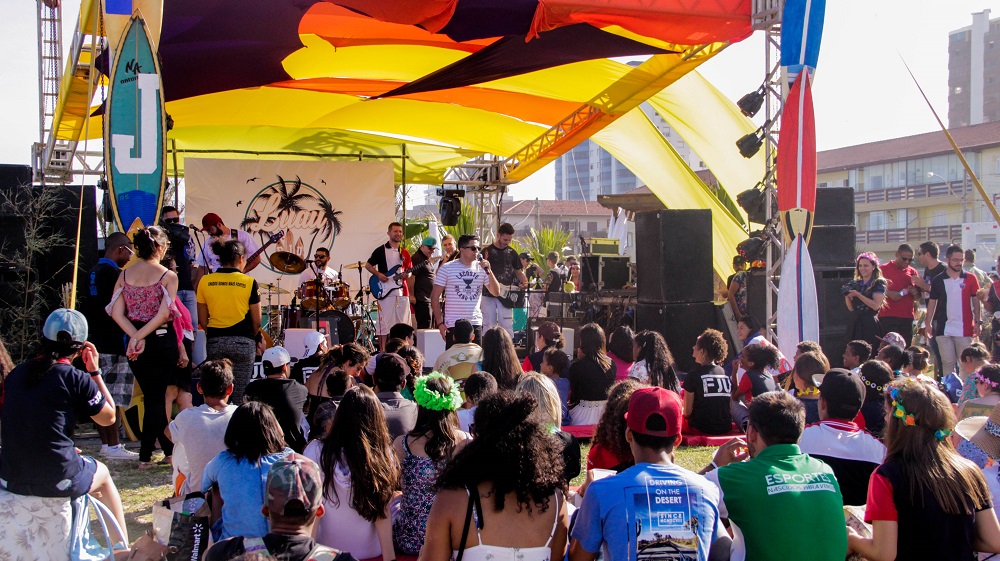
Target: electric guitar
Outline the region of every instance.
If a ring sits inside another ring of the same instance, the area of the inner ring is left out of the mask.
[[[418,265],[406,270],[402,270],[402,265],[397,265],[390,269],[387,274],[389,278],[386,282],[380,281],[379,277],[375,275],[370,276],[369,285],[373,297],[378,300],[383,300],[389,296],[395,291],[401,289],[403,283],[402,276],[407,273],[411,273],[429,265],[441,259],[440,257],[434,257],[427,260]]]
[[[265,244],[252,254],[246,259],[246,263],[250,263],[259,256],[269,247],[280,240],[286,233],[282,230],[270,236],[268,240]]]
[[[517,285],[509,285],[499,284],[500,292],[496,297],[506,309],[521,308],[525,306],[526,291]]]

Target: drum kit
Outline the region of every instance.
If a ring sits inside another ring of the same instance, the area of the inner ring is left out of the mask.
[[[285,329],[313,329],[317,331],[328,330],[328,334],[341,344],[355,341],[372,353],[377,348],[375,342],[375,331],[376,304],[367,300],[371,290],[360,281],[364,262],[345,264],[343,269],[357,269],[359,273],[359,284],[363,287],[352,299],[349,282],[325,279],[318,273],[316,279],[304,284],[293,292],[280,287],[280,276],[277,283],[261,285],[261,296],[266,299],[267,305],[262,307],[262,330],[270,339],[279,344],[284,341]],[[298,275],[307,270],[307,262],[293,252],[281,251],[270,255],[269,261],[273,269],[282,274]],[[294,294],[290,307],[281,305],[281,296]],[[273,305],[273,299],[277,299],[277,305]]]

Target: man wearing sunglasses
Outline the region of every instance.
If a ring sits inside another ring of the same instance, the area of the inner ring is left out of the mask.
[[[301,287],[315,281],[318,273],[320,277],[320,281],[324,284],[335,282],[339,279],[339,275],[337,271],[329,266],[330,254],[329,250],[324,247],[319,247],[312,256],[313,263],[309,263],[309,267],[300,275],[298,286]]]
[[[434,325],[438,328],[446,343],[446,349],[451,347],[455,342],[453,332],[456,321],[465,318],[473,325],[474,340],[482,340],[483,314],[481,306],[482,294],[484,286],[494,297],[500,293],[500,286],[491,269],[490,261],[478,258],[481,250],[478,235],[462,235],[458,241],[459,258],[440,267],[435,278],[431,301]],[[446,297],[444,309],[442,313],[440,301],[442,294]]]
[[[178,280],[177,298],[186,306],[192,319],[192,325],[198,326],[198,319],[195,286],[192,271],[192,265],[196,257],[196,247],[188,227],[180,223],[180,216],[178,210],[173,206],[168,205],[161,208],[160,222],[166,233],[170,242],[170,248],[167,253],[175,261]]]
[[[900,333],[906,342],[906,347],[910,346],[912,338],[914,315],[914,296],[919,294],[919,289],[913,285],[912,277],[919,275],[912,265],[914,258],[914,251],[911,245],[905,243],[896,248],[895,259],[880,266],[882,276],[888,280],[888,286],[886,291],[887,303],[879,312],[879,323],[884,331]]]

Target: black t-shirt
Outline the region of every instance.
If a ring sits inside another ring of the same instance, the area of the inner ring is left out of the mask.
[[[730,432],[732,428],[732,421],[730,412],[732,383],[730,377],[726,375],[723,369],[717,365],[698,365],[688,372],[682,386],[685,392],[693,393],[694,397],[693,407],[688,420],[688,425],[701,432],[708,434],[725,434]]]
[[[320,364],[322,357],[321,355],[315,355],[296,361],[291,369],[289,379],[297,381],[301,384],[305,384],[308,377]]]
[[[81,311],[87,319],[89,330],[89,341],[95,345],[99,353],[120,355],[125,353],[125,346],[124,333],[111,316],[104,309],[110,301],[121,269],[111,260],[103,258],[88,272],[88,295],[81,303]]]
[[[616,367],[613,361],[610,361],[610,366],[606,371],[598,363],[588,358],[575,359],[569,367],[567,376],[570,382],[570,404],[575,405],[582,400],[589,401],[604,401],[608,399],[608,391],[615,381],[616,375]]]
[[[931,284],[932,280],[937,276],[946,272],[946,267],[944,263],[938,262],[937,266],[930,268],[925,268],[923,276],[924,280],[929,284]],[[929,293],[929,289],[927,292]]]
[[[423,266],[413,272],[414,282],[414,295],[417,301],[422,302],[430,302],[430,298],[434,285],[434,277],[433,273],[428,266]],[[415,268],[428,260],[422,251],[418,249],[411,257],[412,263]]]
[[[304,561],[308,559],[308,555],[317,544],[313,539],[307,536],[268,533],[262,539],[270,555],[281,561]],[[214,544],[205,554],[204,561],[228,561],[246,553],[243,537],[234,537]],[[335,561],[353,561],[356,559],[349,553],[341,552],[335,557]]]
[[[512,285],[516,283],[518,279],[515,272],[522,269],[519,253],[512,247],[508,246],[504,249],[500,249],[492,244],[482,250],[483,257],[489,261],[493,273],[499,283],[505,285]],[[484,290],[483,295],[493,296],[489,292]]]
[[[89,374],[66,364],[54,364],[37,383],[32,383],[36,368],[46,369],[45,363],[30,361],[17,366],[4,381],[5,401],[0,417],[0,477],[9,491],[16,494],[44,497],[67,497],[72,495],[73,486],[66,483],[81,471],[81,463],[73,439],[76,422],[100,413],[106,400]]]
[[[252,382],[247,386],[245,396],[247,400],[259,401],[270,405],[274,411],[275,416],[284,433],[286,444],[296,452],[301,453],[306,443],[301,427],[301,421],[304,407],[308,394],[306,387],[297,381],[286,378],[265,378]]]
[[[195,291],[191,274],[191,265],[195,258],[195,247],[191,239],[188,227],[178,224],[164,226],[170,242],[168,253],[175,261],[178,280],[178,291],[188,290]]]

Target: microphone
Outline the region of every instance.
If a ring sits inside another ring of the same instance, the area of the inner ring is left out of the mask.
[[[190,224],[186,226],[189,228],[197,231],[201,231],[202,230],[193,224]]]

